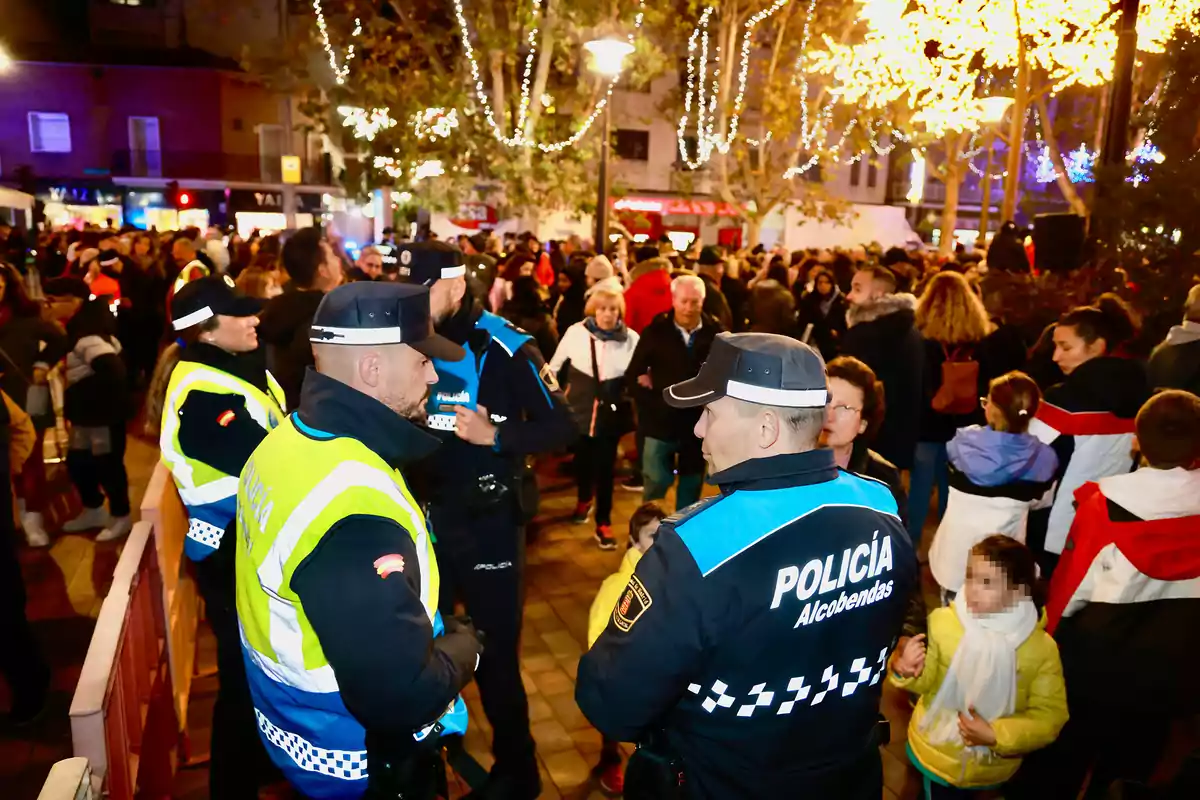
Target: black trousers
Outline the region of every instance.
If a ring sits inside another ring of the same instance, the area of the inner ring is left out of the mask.
[[[575,458],[577,485],[578,491],[577,496],[579,504],[589,502],[594,498],[596,502],[595,521],[597,525],[611,525],[611,515],[613,503],[614,470],[619,440],[616,436],[601,435],[592,437],[584,436],[577,441]]]
[[[0,492],[0,670],[8,684],[15,703],[17,698],[32,700],[44,692],[49,682],[50,671],[42,656],[40,646],[36,640],[26,615],[26,591],[15,544],[11,493],[7,488],[9,474],[3,471],[4,490]]]
[[[213,712],[210,771],[210,795],[213,800],[256,800],[259,785],[281,779],[281,775],[270,760],[259,734],[243,658],[235,603],[234,574],[235,532],[231,530],[224,537],[221,548],[207,559],[194,563],[198,588],[205,602],[206,614],[216,640],[219,677],[219,688]]]
[[[108,453],[98,455],[89,450],[69,448],[67,459],[68,473],[86,508],[99,508],[104,504],[107,495],[110,513],[116,517],[128,516],[130,512],[129,483],[124,461],[126,446],[126,432],[123,424],[110,427],[111,448]]]
[[[517,523],[516,501],[506,500],[487,513],[469,516],[461,511],[432,506],[431,520],[441,581],[439,607],[444,616],[454,613],[455,601],[461,599],[476,628],[484,634],[484,649],[476,677],[484,711],[493,729],[493,750],[497,770],[518,773],[537,769],[526,692],[520,675],[519,650],[524,598],[523,571],[525,554],[524,531]]]

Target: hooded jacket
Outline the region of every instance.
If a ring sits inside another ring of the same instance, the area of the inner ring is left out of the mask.
[[[904,679],[891,672],[889,680],[896,686],[921,696],[907,727],[909,745],[922,770],[958,787],[966,788],[991,786],[1005,782],[1017,771],[1023,755],[1052,743],[1068,719],[1067,696],[1058,649],[1041,622],[1016,651],[1016,689],[1014,714],[991,721],[998,742],[990,748],[993,756],[987,759],[970,758],[964,764],[962,744],[931,744],[920,727],[928,708],[946,676],[955,653],[962,641],[964,629],[953,607],[936,609],[930,616],[924,667],[919,677]]]
[[[1172,327],[1164,341],[1154,349],[1148,364],[1148,374],[1151,388],[1155,390],[1168,389],[1181,389],[1200,395],[1200,322],[1186,321],[1182,324]]]
[[[291,288],[282,294],[269,300],[263,310],[257,330],[259,338],[267,345],[267,366],[285,392],[288,410],[296,408],[299,404],[301,387],[307,367],[315,364],[309,337],[312,320],[325,293],[318,290],[306,290]]]
[[[1075,514],[1074,492],[1089,481],[1129,472],[1133,465],[1132,449],[1136,415],[1149,395],[1144,367],[1137,361],[1110,356],[1093,359],[1077,367],[1063,382],[1047,390],[1029,432],[1054,448],[1059,457],[1058,483],[1052,505],[1048,511],[1040,510],[1031,515],[1029,538],[1035,545],[1042,544],[1048,553],[1061,554]]]
[[[624,295],[626,303],[626,323],[630,329],[639,334],[656,316],[672,308],[671,283],[671,264],[667,259],[659,257],[638,263],[630,273],[630,284]]]
[[[886,295],[871,306],[851,306],[847,314],[848,329],[842,339],[842,353],[859,359],[868,365],[884,385],[887,404],[885,417],[873,448],[902,470],[912,468],[923,398],[924,351],[922,338],[915,328],[916,298],[910,294]]]
[[[1000,533],[1025,542],[1029,509],[1051,490],[1059,461],[1054,450],[1031,435],[1000,432],[984,426],[962,428],[947,446],[950,463],[950,488],[947,508],[929,552],[930,567],[937,583],[947,590],[959,592],[965,577],[966,565],[971,548],[989,535]]]
[[[617,571],[603,580],[590,609],[587,635],[589,650],[593,645],[607,626],[621,596],[622,591],[626,588],[643,553],[635,547],[630,547],[623,558]]]
[[[1060,561],[1051,581],[1047,605],[1048,625],[1058,643],[1073,718],[1052,747],[1029,762],[1029,782],[1050,797],[1076,797],[1094,760],[1115,754],[1122,765],[1143,760],[1156,763],[1173,721],[1200,714],[1200,686],[1194,678],[1200,638],[1200,471],[1142,469],[1133,473],[1108,477],[1077,489],[1078,510]]]

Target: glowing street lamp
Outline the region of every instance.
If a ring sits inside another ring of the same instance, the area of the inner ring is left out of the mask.
[[[988,124],[997,124],[1002,121],[1013,104],[1015,99],[1009,97],[998,96],[979,99],[977,102],[980,110],[981,121]]]
[[[0,72],[6,72],[12,67],[12,60],[6,48],[0,45]]]
[[[608,204],[609,188],[608,173],[611,132],[611,107],[606,103],[602,128],[601,153],[599,173],[598,202],[595,221],[595,247],[598,254],[603,254],[608,225]],[[609,38],[592,40],[583,46],[592,56],[591,70],[598,75],[615,80],[622,71],[624,59],[634,51],[634,46],[627,41]]]
[[[589,41],[583,47],[591,54],[593,59],[591,67],[592,71],[602,76],[611,78],[619,75],[623,67],[624,59],[634,51],[633,45],[626,41],[615,39],[608,38]]]

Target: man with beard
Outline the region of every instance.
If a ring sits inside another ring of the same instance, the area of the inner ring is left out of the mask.
[[[434,358],[439,378],[428,403],[428,426],[442,438],[444,444],[421,469],[442,571],[441,610],[448,615],[458,598],[486,638],[487,647],[477,674],[483,708],[494,730],[493,749],[496,761],[486,784],[470,798],[534,800],[541,789],[529,719],[528,703],[519,668],[519,643],[523,603],[524,521],[537,511],[522,496],[525,456],[565,448],[578,434],[570,412],[532,337],[482,307],[467,291],[464,260],[458,250],[440,241],[401,245],[398,249],[399,280],[430,287],[431,309],[438,332],[468,350],[465,360],[452,362]]]
[[[237,497],[237,607],[248,678],[260,734],[273,761],[304,796],[313,798],[398,797],[433,800],[442,781],[439,736],[465,731],[466,709],[458,693],[471,679],[482,648],[472,624],[438,614],[439,573],[428,526],[400,470],[436,450],[439,441],[419,427],[429,386],[437,381],[432,358],[448,364],[464,357],[463,349],[432,332],[427,289],[362,281],[335,290],[323,297],[310,326],[316,365],[306,371],[299,408],[264,438],[242,470]]]

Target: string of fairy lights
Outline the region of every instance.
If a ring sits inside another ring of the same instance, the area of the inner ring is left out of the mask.
[[[323,12],[321,0],[311,0],[316,20],[316,26],[320,35],[324,49],[327,55],[335,81],[339,85],[344,85],[345,81],[349,74],[350,62],[355,56],[355,47],[353,40],[347,47],[341,65],[338,64],[338,58],[331,43],[327,24]],[[357,38],[362,32],[362,26],[359,18],[355,18],[351,39]]]

